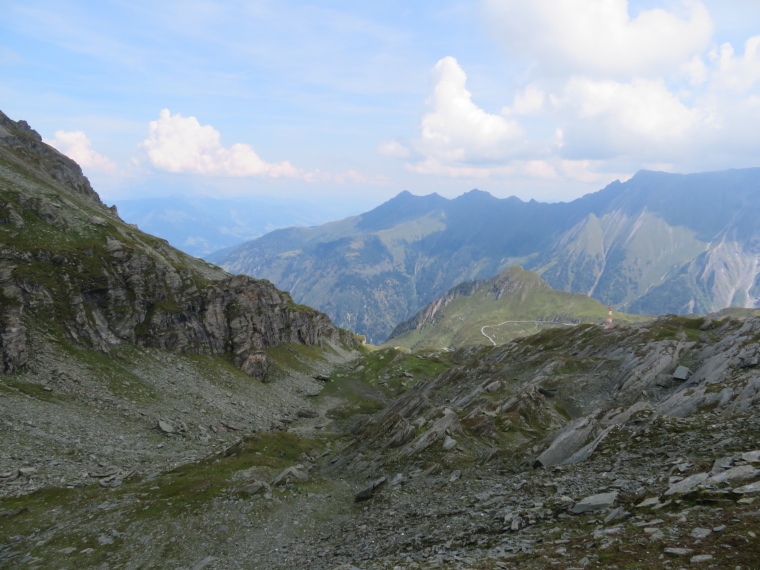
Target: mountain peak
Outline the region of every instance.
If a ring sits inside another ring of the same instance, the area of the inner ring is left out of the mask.
[[[488,192],[477,189],[473,189],[455,198],[455,201],[465,201],[470,202],[475,201],[498,200],[498,199]]]
[[[391,227],[402,221],[424,215],[439,208],[449,200],[435,193],[422,196],[415,195],[406,190],[404,190],[393,198],[370,211],[362,215],[357,227],[365,231],[375,231]]]

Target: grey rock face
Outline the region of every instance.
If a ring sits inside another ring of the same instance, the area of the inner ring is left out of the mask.
[[[539,464],[544,467],[549,467],[563,463],[567,460],[583,447],[588,439],[597,435],[599,424],[593,417],[584,417],[569,423],[566,427],[556,438],[547,450],[540,454],[536,461]]]
[[[11,373],[28,362],[26,320],[31,317],[54,326],[78,344],[104,352],[124,342],[139,346],[160,348],[183,354],[230,355],[235,365],[253,377],[266,379],[271,371],[265,350],[288,342],[314,346],[325,342],[354,344],[353,336],[336,328],[323,313],[295,304],[289,294],[277,290],[271,283],[244,276],[232,276],[215,267],[171,248],[167,242],[142,233],[121,221],[114,211],[104,206],[76,164],[42,141],[24,122],[15,123],[0,112],[0,244],[0,372]]]

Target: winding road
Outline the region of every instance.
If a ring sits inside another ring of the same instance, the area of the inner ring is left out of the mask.
[[[579,323],[569,323],[549,321],[529,320],[508,320],[510,321],[505,321],[496,325],[486,325],[481,328],[481,333],[492,342],[495,347],[497,344],[485,331],[486,328],[492,328],[504,325],[510,323],[535,323],[536,325],[541,324],[548,324],[557,325],[574,326]]]

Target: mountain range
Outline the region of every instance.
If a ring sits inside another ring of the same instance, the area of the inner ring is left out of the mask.
[[[267,196],[254,196],[227,198],[173,195],[168,197],[138,198],[113,201],[120,215],[127,222],[137,224],[141,230],[167,240],[173,246],[196,257],[203,257],[209,254],[261,236],[278,228],[293,226],[311,226],[328,222],[336,216],[349,214],[353,209],[302,200]]]
[[[552,291],[536,274],[512,266],[489,280],[459,285],[408,324],[406,333],[465,316],[495,315],[503,303],[506,313],[591,321],[518,338],[500,345],[464,346],[456,350],[367,348],[317,310],[301,305],[267,281],[227,273],[131,226],[105,205],[76,164],[46,144],[28,124],[0,117],[0,568],[235,568],[270,569],[507,568],[683,567],[756,568],[760,566],[757,497],[760,492],[760,318],[757,311],[730,309],[702,317],[669,315],[641,323],[597,326],[603,306],[583,295]]]
[[[626,182],[615,182],[601,190],[567,203],[525,202],[515,197],[499,199],[477,189],[450,200],[435,194],[416,196],[406,191],[367,213],[316,227],[278,230],[208,258],[228,270],[269,279],[296,299],[326,312],[340,325],[365,335],[374,343],[385,341],[396,325],[459,283],[492,277],[515,263],[536,272],[554,289],[586,294],[621,311],[643,314],[704,313],[733,305],[752,308],[758,303],[760,232],[755,222],[760,214],[760,168],[684,175],[642,170]]]

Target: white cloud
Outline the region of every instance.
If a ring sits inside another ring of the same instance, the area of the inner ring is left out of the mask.
[[[554,165],[544,160],[514,160],[506,164],[490,166],[466,166],[442,163],[434,158],[430,158],[420,162],[406,165],[408,171],[418,174],[436,175],[460,179],[487,179],[506,178],[516,176],[551,180],[555,180],[559,177]]]
[[[83,131],[68,131],[59,130],[54,133],[54,139],[43,141],[52,146],[76,162],[84,169],[93,169],[108,172],[112,172],[116,170],[116,164],[108,158],[100,154],[92,149],[91,142]]]
[[[407,147],[398,141],[393,140],[389,141],[381,141],[377,147],[377,151],[380,155],[401,158],[407,158],[411,156],[411,152],[408,147]]]
[[[604,167],[603,161],[579,160],[561,160],[559,164],[559,168],[563,175],[569,179],[587,183],[603,184],[612,179],[616,179],[624,181],[630,178],[631,174],[621,173],[616,174],[607,172],[600,172]],[[659,171],[664,168],[658,168]]]
[[[487,17],[498,38],[505,43],[511,54],[536,61],[544,68],[565,76],[580,74],[625,77],[655,74],[677,70],[694,55],[702,52],[710,45],[713,27],[709,13],[701,2],[694,0],[682,0],[672,12],[662,9],[643,10],[635,17],[631,17],[627,0],[485,0]]]
[[[514,153],[522,146],[524,131],[517,122],[496,114],[488,113],[473,102],[471,94],[466,88],[466,75],[454,57],[444,57],[433,67],[432,73],[435,83],[432,96],[426,101],[429,111],[423,115],[420,125],[420,136],[411,143],[413,150],[424,160],[432,160],[443,164],[452,163],[487,162],[500,161]]]
[[[688,144],[691,131],[703,124],[702,115],[699,110],[688,107],[660,81],[635,79],[629,83],[622,83],[611,80],[593,80],[576,78],[569,81],[561,97],[554,97],[553,101],[563,124],[562,128],[563,154],[576,158],[608,158],[621,154],[634,153],[644,157],[654,154],[670,155],[674,152],[681,153]]]
[[[736,56],[733,47],[727,43],[722,45],[717,53],[713,52],[713,59],[717,60],[717,69],[714,81],[716,88],[726,89],[744,93],[750,90],[760,79],[760,36],[753,36],[746,41],[744,55],[740,57]]]
[[[539,115],[543,110],[546,97],[545,92],[533,83],[515,95],[512,107],[505,107],[502,111],[503,114],[508,115],[514,113],[520,115]]]
[[[692,87],[698,87],[704,84],[708,78],[708,69],[701,57],[695,55],[691,60],[682,66],[682,70],[684,74],[688,79]]]
[[[150,122],[148,138],[139,144],[145,151],[150,162],[155,168],[175,173],[190,173],[239,177],[261,176],[274,178],[285,177],[300,177],[302,173],[288,162],[268,163],[261,159],[251,146],[241,143],[237,143],[228,148],[221,146],[220,133],[210,125],[201,125],[195,117],[184,117],[178,113],[173,116],[168,109],[162,109],[158,120]]]

